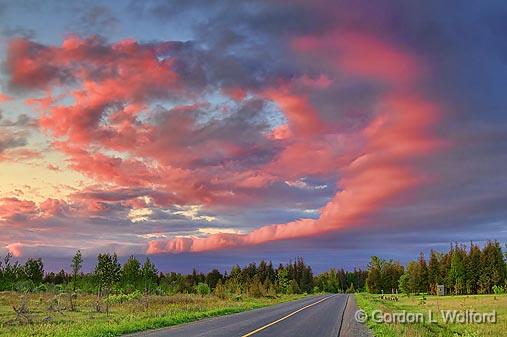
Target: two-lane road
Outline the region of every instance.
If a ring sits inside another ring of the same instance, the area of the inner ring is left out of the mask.
[[[130,336],[143,337],[187,337],[191,336],[212,337],[247,337],[251,336],[260,337],[274,336],[279,337],[335,337],[339,336],[346,307],[349,300],[348,295],[340,294],[333,295],[323,295],[307,297],[303,299],[245,312],[198,321],[193,323],[135,334]]]

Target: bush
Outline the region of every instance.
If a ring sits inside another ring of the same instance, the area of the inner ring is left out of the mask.
[[[287,290],[287,294],[294,295],[292,294],[297,294],[301,293],[298,283],[294,280],[291,280],[290,282]]]
[[[203,296],[205,295],[209,295],[211,292],[211,290],[208,284],[200,282],[201,283],[198,283],[196,287],[196,291],[199,295]]]
[[[60,284],[56,284],[58,285],[55,285],[55,291],[57,292],[61,292],[59,293],[65,292],[65,285]]]
[[[266,292],[266,290],[263,285],[262,282],[260,282],[258,278],[254,278],[250,284],[247,289],[247,295],[254,298],[258,298],[263,297]]]
[[[221,280],[219,280],[214,290],[214,295],[222,299],[223,299],[227,298],[227,294],[226,289]]]
[[[15,283],[14,289],[18,292],[25,292],[23,293],[29,292],[33,292],[36,286],[35,285],[31,280],[27,280],[23,281],[19,281]]]
[[[34,288],[34,292],[47,292],[48,290],[48,286],[44,284],[40,284],[40,285]]]
[[[398,281],[400,291],[408,296],[409,295],[410,295],[409,279],[409,275],[408,273],[403,273],[399,279],[399,283]]]
[[[492,288],[495,295],[496,294],[505,294],[505,288],[501,286],[494,285]]]
[[[110,295],[106,297],[105,301],[108,303],[122,303],[129,302],[141,299],[142,295],[143,294],[139,291],[137,290],[133,292],[128,294],[122,294],[124,293]]]
[[[353,283],[351,283],[349,287],[346,289],[346,293],[350,294],[351,293],[355,293],[356,291]]]

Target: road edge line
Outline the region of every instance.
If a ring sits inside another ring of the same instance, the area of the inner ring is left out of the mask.
[[[344,317],[347,307],[350,298],[350,294],[347,294],[347,299],[344,306],[342,313],[340,322],[340,326],[339,328],[337,337],[340,337],[341,335],[342,326],[343,326]]]

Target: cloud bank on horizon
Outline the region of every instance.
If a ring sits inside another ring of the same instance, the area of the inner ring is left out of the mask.
[[[457,240],[503,239],[506,233],[507,193],[507,100],[501,89],[507,84],[506,4],[493,1],[484,6],[468,3],[381,1],[372,4],[365,1],[293,1],[261,0],[244,3],[233,1],[161,1],[77,4],[23,2],[0,5],[0,48],[3,70],[0,79],[0,246],[17,256],[35,255],[66,256],[79,247],[90,255],[102,250],[115,250],[122,254],[144,254],[206,252],[281,243],[297,252],[299,245],[339,250],[353,242],[360,248],[376,233],[392,233],[402,242],[415,234],[421,246]]]

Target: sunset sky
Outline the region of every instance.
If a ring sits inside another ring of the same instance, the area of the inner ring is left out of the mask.
[[[220,269],[265,258],[279,263],[302,255],[317,271],[332,267],[364,266],[372,254],[405,260],[422,250],[445,249],[454,241],[482,243],[486,239],[507,240],[507,5],[506,1],[372,1],[274,0],[244,1],[229,0],[141,1],[0,1],[0,254],[10,252],[21,259],[41,255],[50,267],[66,265],[77,248],[91,260],[101,251],[152,256],[162,270]]]

